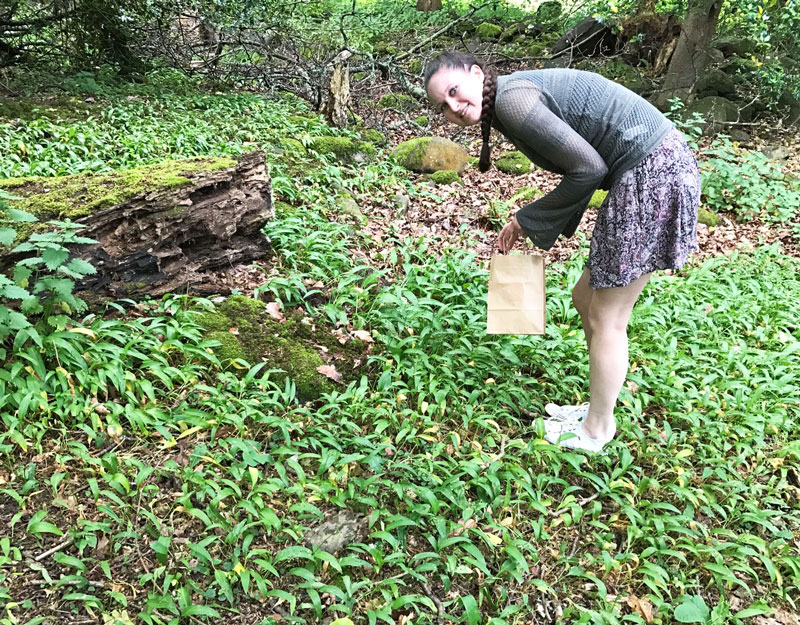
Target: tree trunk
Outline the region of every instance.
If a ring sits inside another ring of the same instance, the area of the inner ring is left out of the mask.
[[[234,167],[212,171],[201,171],[191,174],[189,185],[136,196],[107,210],[79,219],[86,227],[80,234],[98,241],[96,245],[77,247],[74,252],[94,265],[98,274],[86,278],[78,287],[113,297],[148,294],[156,297],[168,292],[220,293],[231,290],[215,285],[215,273],[239,264],[265,258],[270,254],[269,241],[261,230],[273,214],[271,184],[262,153],[252,153],[242,157]]]
[[[348,49],[336,56],[333,62],[333,70],[330,78],[328,92],[324,107],[324,114],[328,123],[340,128],[347,127],[347,111],[350,101],[349,69],[347,61],[352,54]]]
[[[442,0],[417,0],[417,10],[427,12],[437,11],[442,9]]]
[[[695,85],[705,70],[708,60],[707,52],[715,32],[723,0],[689,0],[687,15],[675,51],[672,57],[662,89],[655,103],[662,108],[667,108],[669,99],[676,97],[686,100],[691,96]]]

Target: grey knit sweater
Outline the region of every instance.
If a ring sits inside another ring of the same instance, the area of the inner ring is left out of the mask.
[[[559,185],[551,192],[516,212],[520,225],[536,246],[548,250],[560,234],[572,236],[594,191],[599,188],[608,189],[627,171],[652,152],[673,127],[672,123],[649,102],[626,88],[597,74],[573,69],[526,70],[498,77],[493,125],[538,166],[564,176]]]

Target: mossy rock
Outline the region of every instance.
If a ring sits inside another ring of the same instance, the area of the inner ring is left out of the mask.
[[[42,222],[49,220],[77,219],[110,208],[141,194],[182,187],[191,184],[190,178],[193,173],[223,169],[235,166],[236,161],[229,158],[197,158],[182,160],[171,160],[107,174],[85,173],[67,176],[47,177],[27,177],[0,179],[0,189],[6,189],[23,199],[13,202],[13,207],[33,214]],[[18,240],[24,240],[31,232],[47,228],[43,223],[16,223],[15,228],[18,232]]]
[[[531,186],[522,186],[517,192],[513,194],[509,201],[513,204],[529,202],[538,196],[544,195],[538,188]]]
[[[428,179],[439,185],[451,184],[456,182],[460,182],[460,177],[457,171],[451,170],[441,170],[432,173],[427,176]]]
[[[608,194],[608,191],[602,190],[596,190],[593,194],[588,204],[588,208],[599,209]]]
[[[276,219],[288,217],[295,215],[298,211],[298,209],[290,204],[282,201],[275,201],[274,204],[275,215]]]
[[[388,109],[395,109],[406,112],[414,109],[417,105],[416,101],[411,95],[400,93],[389,93],[381,97],[377,103],[379,108]]]
[[[291,155],[302,156],[307,153],[306,147],[299,140],[292,138],[285,137],[280,139],[279,143],[279,147],[284,153],[288,153]]]
[[[427,116],[419,116],[414,120],[416,124],[423,127],[427,127],[429,122],[429,120]]]
[[[501,36],[503,29],[499,26],[488,22],[484,22],[477,27],[475,32],[479,39],[483,41],[490,41],[497,40]]]
[[[361,136],[363,140],[376,144],[383,144],[386,140],[386,136],[378,130],[371,128],[361,131]]]
[[[495,161],[495,165],[497,169],[504,173],[518,175],[529,173],[531,166],[531,161],[522,152],[516,151],[507,152],[507,153]]]
[[[698,222],[707,226],[714,227],[718,225],[720,221],[720,217],[714,212],[701,206],[698,210]]]
[[[362,225],[368,225],[368,220],[362,212],[358,203],[349,195],[342,194],[336,198],[336,202],[338,210],[341,214],[349,215]]]
[[[408,68],[409,72],[415,75],[421,75],[423,67],[421,61],[417,60],[412,60],[409,64]]]
[[[312,140],[311,149],[321,154],[333,154],[339,159],[346,162],[360,162],[375,154],[375,148],[372,144],[345,137],[323,136],[325,137],[314,137]]]
[[[441,137],[420,137],[399,144],[390,155],[399,164],[409,170],[421,173],[431,173],[442,170],[453,170],[461,174],[467,166],[468,156],[467,151],[457,143]]]
[[[296,386],[299,399],[303,401],[313,400],[335,388],[334,383],[316,370],[325,363],[314,345],[321,345],[351,361],[363,357],[366,347],[361,341],[353,340],[342,346],[322,323],[317,322],[312,326],[302,322],[303,315],[299,313],[288,313],[283,324],[267,313],[265,303],[239,295],[231,297],[217,305],[214,312],[202,312],[198,314],[198,323],[205,328],[204,338],[217,341],[221,344],[213,350],[225,365],[234,359],[244,360],[252,365],[265,361],[267,369],[281,369],[285,373],[273,374],[271,379],[282,387],[288,377]],[[352,381],[347,376],[352,367],[339,366],[344,382]]]

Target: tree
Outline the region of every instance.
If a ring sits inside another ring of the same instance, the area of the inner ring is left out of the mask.
[[[442,9],[442,0],[417,0],[417,10],[422,11],[428,12],[437,11]]]
[[[705,70],[708,62],[708,51],[715,32],[723,0],[689,0],[686,17],[674,53],[670,62],[662,89],[655,103],[665,108],[669,99],[676,97],[686,99],[692,94],[694,86]]]

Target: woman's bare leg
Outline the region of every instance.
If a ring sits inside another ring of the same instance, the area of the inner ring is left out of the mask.
[[[649,280],[650,274],[645,274],[632,283],[623,287],[592,290],[589,302],[588,314],[581,313],[585,331],[588,324],[587,341],[590,346],[590,400],[589,413],[583,424],[584,431],[592,438],[611,439],[617,427],[612,413],[628,371],[628,346],[627,327],[633,307],[641,292]],[[585,271],[575,289],[589,273]],[[588,277],[585,284],[588,288]]]

